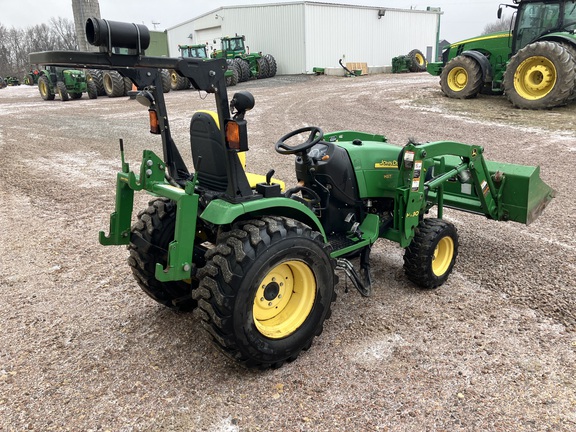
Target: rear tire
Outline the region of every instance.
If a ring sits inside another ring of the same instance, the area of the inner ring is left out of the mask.
[[[412,72],[425,72],[427,63],[426,59],[423,53],[419,49],[415,49],[411,51],[406,55],[410,58],[411,64],[409,70]]]
[[[56,99],[55,98],[55,94],[50,91],[51,86],[50,85],[49,78],[44,75],[43,75],[39,77],[38,82],[38,88],[41,96],[43,100],[47,101]]]
[[[259,57],[261,58],[257,59],[258,69],[257,78],[259,79],[268,78],[269,76],[269,68],[267,60],[263,57]]]
[[[468,99],[476,97],[480,91],[483,85],[482,71],[480,65],[472,58],[460,55],[449,61],[443,69],[441,74],[440,81],[441,88],[444,94],[450,98],[463,99]]]
[[[429,218],[422,220],[416,228],[414,238],[405,251],[404,258],[404,270],[407,278],[420,287],[426,289],[433,289],[443,284],[447,279],[452,271],[458,252],[458,238],[457,231],[454,225],[441,219]]]
[[[97,96],[102,96],[107,95],[104,87],[103,76],[103,71],[98,69],[88,69],[86,75],[87,81],[93,81],[96,87],[97,91]]]
[[[540,41],[528,45],[517,52],[511,59],[505,71],[503,84],[507,98],[515,107],[525,109],[547,109],[563,105],[569,102],[574,90],[574,84],[576,80],[576,65],[570,53],[559,43],[547,41]]]
[[[106,95],[111,98],[124,96],[125,92],[125,85],[123,77],[116,71],[105,71],[103,74],[103,84]]]
[[[87,92],[89,99],[96,99],[98,96],[98,91],[96,85],[93,80],[88,80],[87,83]]]
[[[266,60],[268,64],[268,77],[270,78],[275,76],[277,72],[277,64],[275,59],[271,54],[267,54],[263,56]]]
[[[250,68],[247,62],[239,58],[235,58],[234,61],[238,69],[239,73],[238,82],[244,82],[249,80],[250,76]]]
[[[197,314],[201,317],[203,326],[212,337],[215,345],[227,355],[248,367],[273,368],[279,367],[286,362],[295,360],[302,351],[310,347],[315,336],[322,334],[324,320],[329,318],[331,305],[335,298],[334,285],[338,282],[334,272],[334,264],[320,234],[297,221],[280,217],[264,217],[234,225],[232,230],[221,235],[215,248],[206,253],[207,265],[199,271],[200,286],[193,294],[198,301]]]
[[[150,201],[147,209],[142,211],[138,215],[138,219],[131,229],[131,241],[128,247],[130,254],[128,261],[137,283],[146,294],[159,303],[173,309],[184,311],[192,310],[196,305],[196,301],[192,299],[192,289],[198,285],[196,281],[187,282],[183,281],[160,282],[155,276],[156,263],[160,263],[165,266],[167,262],[167,252],[169,244],[174,238],[174,234],[176,214],[176,203],[165,198],[161,198]]]
[[[181,76],[174,70],[169,70],[170,76],[170,86],[172,91],[177,91],[187,89],[190,87],[190,83],[188,79],[188,78]]]
[[[170,92],[171,88],[171,77],[169,71],[166,69],[161,69],[162,85],[163,93],[167,93]]]

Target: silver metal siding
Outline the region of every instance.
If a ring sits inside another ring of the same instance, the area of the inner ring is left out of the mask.
[[[308,72],[314,67],[339,67],[338,60],[342,58],[344,62],[363,62],[371,66],[379,66],[390,65],[393,57],[406,54],[413,49],[419,49],[425,54],[428,46],[432,46],[435,54],[435,44],[437,33],[437,14],[431,13],[388,9],[382,17],[378,18],[378,8],[358,8],[330,5],[307,4],[305,13],[306,19],[306,29],[308,45],[306,55],[306,61]]]

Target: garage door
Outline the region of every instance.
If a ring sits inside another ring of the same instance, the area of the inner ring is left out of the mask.
[[[219,39],[222,35],[221,26],[216,26],[208,28],[196,30],[195,34],[196,38],[194,44],[208,44],[209,52],[215,49],[220,49],[220,41]],[[216,40],[216,43],[213,41]]]

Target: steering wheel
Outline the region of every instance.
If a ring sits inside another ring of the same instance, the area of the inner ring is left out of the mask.
[[[310,126],[295,130],[281,137],[275,145],[275,149],[279,154],[286,155],[294,154],[302,152],[314,146],[322,139],[324,135],[323,131],[318,127]],[[286,144],[287,140],[295,136],[305,132],[309,132],[308,140],[298,145],[290,146]]]

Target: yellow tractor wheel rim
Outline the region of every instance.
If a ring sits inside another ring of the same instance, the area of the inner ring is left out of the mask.
[[[313,307],[316,295],[316,280],[313,272],[308,265],[300,261],[288,261],[280,264],[272,269],[261,281],[256,292],[253,305],[253,317],[256,327],[261,334],[272,339],[280,339],[290,335],[300,328],[309,315]]]
[[[457,92],[461,91],[465,88],[468,83],[468,74],[465,68],[461,67],[454,67],[448,74],[448,85],[451,90]]]
[[[432,264],[432,269],[434,274],[439,277],[445,274],[449,268],[453,258],[454,254],[454,240],[450,237],[446,236],[439,240],[434,252]]]
[[[557,80],[557,73],[553,62],[547,58],[542,56],[534,56],[523,61],[516,70],[514,76],[514,87],[519,96],[527,100],[537,100],[546,96],[555,87]]]
[[[40,80],[39,83],[39,87],[40,93],[44,96],[48,95],[49,92],[46,83],[45,84],[44,80]]]
[[[416,53],[415,56],[415,58],[418,64],[421,66],[426,64],[426,62],[424,58],[420,53]]]

